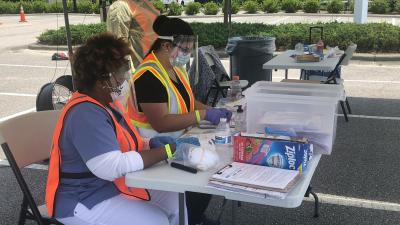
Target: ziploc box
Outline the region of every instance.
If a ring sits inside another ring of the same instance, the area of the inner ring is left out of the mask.
[[[275,138],[282,138],[282,136],[277,137],[273,136],[254,134],[251,135],[243,134],[240,136],[234,136],[234,161],[244,163],[260,165],[292,170],[298,170],[301,172],[306,169],[307,165],[313,154],[313,145],[308,143],[305,139],[288,138],[287,140]]]

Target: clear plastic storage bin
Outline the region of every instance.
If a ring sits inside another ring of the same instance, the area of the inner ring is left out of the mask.
[[[335,137],[336,131],[337,111],[338,101],[342,99],[343,89],[337,88],[330,89],[330,86],[335,86],[337,85],[297,84],[278,83],[266,82],[257,82],[245,91],[245,95],[247,104],[247,132],[254,133],[264,133],[266,127],[278,130],[280,129],[285,130],[289,128],[293,129],[298,136],[303,136],[309,138],[310,142],[314,144],[314,148],[317,152],[330,155]]]

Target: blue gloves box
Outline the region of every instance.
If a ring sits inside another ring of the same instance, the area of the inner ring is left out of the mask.
[[[234,136],[234,154],[233,159],[237,162],[246,163],[279,168],[293,170],[297,170],[301,172],[307,168],[308,163],[311,159],[313,154],[313,145],[308,143],[305,139],[298,139],[294,138],[284,139],[277,139],[273,136],[254,134],[253,135],[242,133],[242,136]]]

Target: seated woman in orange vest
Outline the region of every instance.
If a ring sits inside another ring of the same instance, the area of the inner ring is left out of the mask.
[[[150,51],[134,73],[130,81],[130,88],[129,97],[127,103],[128,113],[132,123],[136,126],[143,137],[152,138],[161,134],[177,138],[182,135],[184,130],[189,127],[198,123],[202,120],[206,120],[218,125],[220,118],[226,118],[230,119],[232,112],[222,108],[218,109],[207,106],[195,100],[184,65],[189,62],[191,53],[196,39],[192,29],[189,24],[178,18],[169,18],[165,16],[158,16],[153,25],[153,30],[159,35],[157,40],[153,44]],[[192,193],[186,194],[189,220],[189,224],[197,224],[202,222],[203,214],[207,206],[211,196],[202,194]]]
[[[46,204],[49,215],[53,216],[66,225],[86,224],[123,225],[156,225],[179,224],[178,194],[171,192],[148,190],[137,188],[129,188],[125,186],[124,174],[143,169],[171,157],[173,152],[179,152],[182,145],[178,143],[169,145],[158,144],[160,147],[149,150],[142,150],[143,142],[137,131],[130,123],[122,108],[117,104],[111,104],[114,98],[121,93],[121,85],[131,75],[126,57],[130,54],[130,49],[127,43],[111,34],[106,33],[92,37],[83,45],[77,49],[73,59],[74,78],[77,90],[63,109],[54,134],[46,191]],[[152,142],[160,143],[160,138],[153,138]]]

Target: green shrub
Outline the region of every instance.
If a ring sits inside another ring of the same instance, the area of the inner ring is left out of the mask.
[[[270,13],[275,13],[279,12],[279,4],[278,0],[264,0],[261,5],[262,11]]]
[[[188,4],[185,7],[185,13],[188,15],[194,15],[199,13],[200,12],[201,4],[202,3],[196,2],[192,2]]]
[[[99,14],[100,12],[100,7],[98,3],[96,4],[92,4],[92,12],[96,14]]]
[[[396,12],[400,13],[400,1],[397,1],[394,9]]]
[[[309,13],[316,13],[318,12],[320,7],[320,3],[319,0],[307,0],[304,4],[303,8],[304,12]]]
[[[71,39],[72,45],[78,45],[83,43],[90,37],[96,34],[106,31],[106,27],[105,23],[100,23],[96,24],[88,24],[72,25],[70,26],[71,32]],[[39,43],[43,44],[54,45],[66,45],[66,36],[65,27],[62,27],[57,30],[48,30],[41,34],[38,38]]]
[[[180,16],[182,14],[183,10],[181,5],[176,3],[177,2],[171,2],[173,3],[169,4],[168,13],[169,16]]]
[[[28,14],[33,13],[34,13],[33,8],[33,2],[28,2],[25,1],[21,2],[22,7],[23,5],[24,13],[30,13]],[[18,3],[17,3],[18,5],[20,4]]]
[[[373,13],[380,14],[384,14],[389,11],[389,2],[388,4],[387,0],[373,0],[370,4],[369,11],[371,11]]]
[[[231,0],[231,13],[233,14],[237,14],[239,12],[241,5],[239,0]],[[222,0],[221,4],[220,5],[220,6],[223,12],[224,8],[225,0]]]
[[[365,24],[343,23],[332,22],[334,23],[303,24],[302,23],[273,25],[252,23],[253,24],[243,23],[233,23],[231,36],[265,36],[276,37],[276,43],[277,49],[293,49],[296,43],[301,42],[308,42],[308,31],[310,26],[316,25],[324,27],[325,44],[331,46],[339,46],[340,49],[345,49],[352,42],[358,44],[357,52],[400,52],[400,27],[385,23],[369,23]],[[228,37],[228,27],[222,23],[191,23],[191,26],[196,34],[199,35],[199,46],[212,45],[217,49],[226,47]],[[75,45],[83,43],[89,37],[95,34],[106,30],[104,22],[103,24],[77,25],[71,25],[72,43]],[[38,37],[39,42],[43,44],[59,44],[66,45],[65,34],[65,28],[60,28],[58,33],[54,30],[50,30],[43,33]]]
[[[396,4],[400,1],[398,0],[388,0],[389,11],[393,12],[396,11]]]
[[[89,1],[78,1],[77,3],[77,7],[78,13],[92,13],[93,11],[93,6],[92,6],[93,4]]]
[[[339,13],[344,10],[344,5],[342,1],[340,0],[333,0],[329,2],[327,6],[327,11],[330,13],[335,13],[335,14]]]
[[[159,13],[163,13],[167,10],[165,10],[165,6],[162,1],[158,0],[157,0],[153,2],[152,2],[155,8],[159,11],[161,12]]]
[[[243,8],[247,13],[252,14],[256,13],[259,7],[258,3],[256,1],[252,0],[247,0],[249,1],[244,2],[242,6],[243,6]]]
[[[48,4],[46,11],[48,13],[62,13],[63,11],[63,7],[61,3],[59,2],[56,3]]]
[[[42,1],[34,1],[32,6],[34,14],[35,13],[44,13],[46,10],[46,3]]]
[[[74,7],[73,2],[74,1],[69,1],[68,0],[67,5],[68,12],[73,12]],[[61,4],[61,8],[63,8],[62,2],[60,2],[56,4]],[[78,9],[78,6],[77,7]]]
[[[281,5],[282,10],[283,10],[288,13],[294,13],[300,8],[301,4],[298,0],[283,0],[282,3],[282,7]]]
[[[354,7],[355,1],[353,0],[349,0],[348,7],[348,9],[347,10],[351,12],[354,12]]]
[[[219,10],[219,6],[216,3],[212,2],[208,2],[203,5],[203,11],[205,15],[215,15],[217,14]]]
[[[19,3],[16,3],[7,1],[0,1],[0,14],[17,14],[19,11]]]
[[[236,1],[234,1],[233,3],[232,1],[231,9],[231,13],[233,14],[237,14],[239,12],[240,8],[240,3]]]

